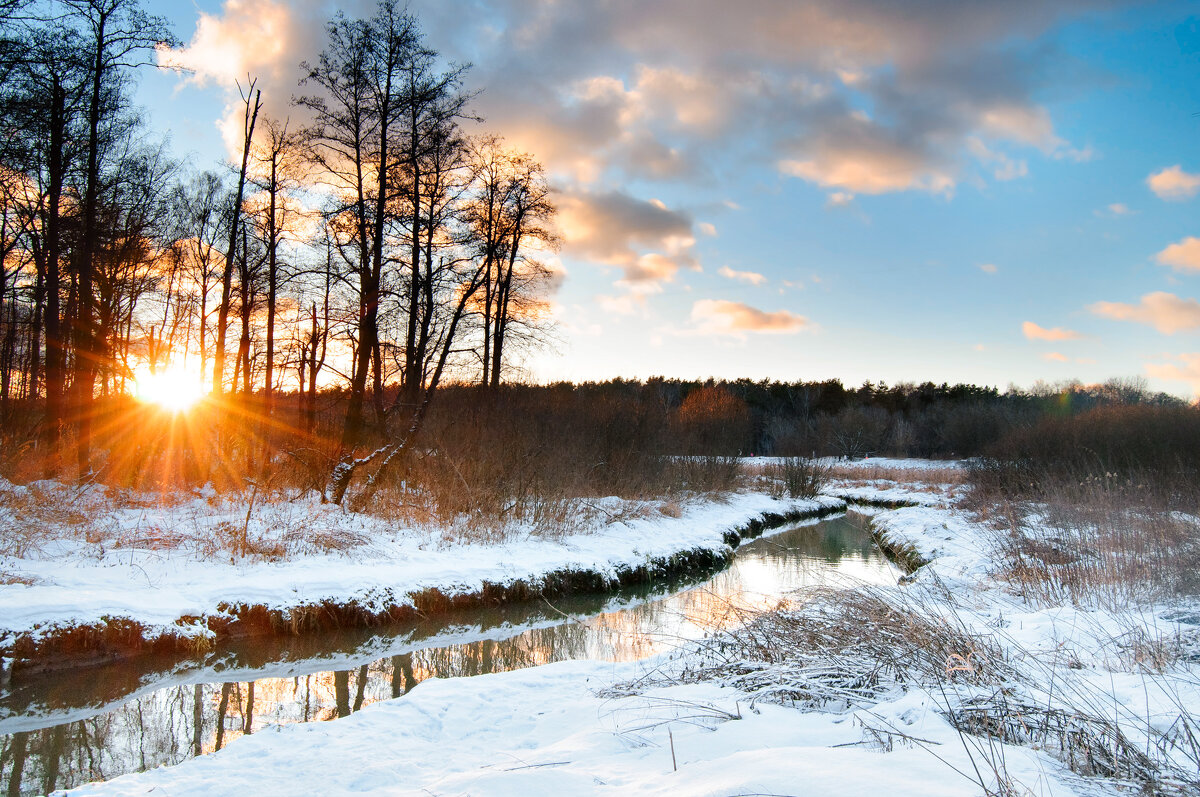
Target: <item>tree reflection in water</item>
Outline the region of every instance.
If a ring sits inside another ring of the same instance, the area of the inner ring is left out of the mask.
[[[636,660],[665,650],[715,629],[739,623],[745,610],[772,607],[784,594],[804,586],[835,583],[851,578],[879,583],[895,581],[895,573],[864,531],[860,517],[825,520],[740,547],[733,566],[700,584],[672,585],[677,591],[639,597],[615,611],[609,598],[594,596],[455,617],[456,624],[396,630],[390,637],[368,632],[345,638],[298,642],[304,652],[255,648],[216,655],[216,663],[199,676],[223,670],[243,677],[227,681],[176,684],[130,698],[146,681],[179,679],[180,666],[160,673],[137,672],[135,662],[103,667],[94,680],[65,672],[31,687],[13,683],[11,693],[0,697],[0,730],[14,729],[0,738],[0,780],[7,796],[34,795],[169,764],[217,750],[257,728],[345,717],[377,701],[402,696],[428,677],[461,677],[512,670],[570,659]],[[475,640],[446,644],[441,640],[475,635]],[[92,680],[92,691],[71,691]],[[331,658],[348,667],[328,669]]]

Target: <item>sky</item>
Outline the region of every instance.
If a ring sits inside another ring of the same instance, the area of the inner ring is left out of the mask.
[[[470,124],[540,158],[553,178],[562,246],[553,264],[564,274],[552,298],[556,339],[526,359],[526,378],[541,382],[651,376],[904,382],[966,382],[999,386],[1143,376],[1152,388],[1190,397],[1200,392],[1200,10],[1194,2],[1121,2],[1117,0],[532,0],[412,0],[429,44],[448,61],[473,64],[467,76],[482,123]],[[138,95],[154,129],[167,132],[175,154],[200,170],[228,157],[236,125],[237,79],[257,75],[270,114],[287,117],[303,60],[316,58],[332,11],[369,16],[374,3],[358,0],[156,0],[148,6],[171,21],[183,46],[169,57],[192,72],[146,71]]]

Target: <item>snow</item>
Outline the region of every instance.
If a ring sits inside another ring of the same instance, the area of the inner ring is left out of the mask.
[[[405,697],[377,704],[336,722],[285,726],[238,739],[224,750],[177,765],[74,790],[74,795],[209,794],[253,793],[262,797],[310,793],[317,783],[322,794],[457,794],[502,795],[558,794],[823,794],[875,796],[884,788],[892,797],[977,794],[980,790],[965,773],[973,772],[971,761],[952,728],[933,710],[931,696],[915,691],[855,715],[805,713],[767,703],[750,710],[733,691],[706,684],[666,687],[639,696],[605,699],[594,693],[612,682],[636,677],[646,665],[564,662],[502,674],[423,682]],[[1033,781],[1062,769],[1047,757],[1019,748],[1005,748],[1008,767]],[[1043,794],[1074,794],[1052,778]],[[883,753],[877,739],[893,739],[891,752]],[[900,734],[922,741],[905,742]]]
[[[1118,612],[1094,607],[1026,604],[997,577],[997,532],[958,505],[949,485],[941,489],[872,483],[853,487],[859,500],[894,500],[893,490],[927,496],[918,506],[870,511],[874,529],[885,544],[914,552],[924,562],[904,587],[881,587],[999,647],[1014,679],[1001,690],[972,686],[940,691],[912,683],[839,710],[805,710],[752,699],[748,693],[713,683],[668,683],[634,693],[611,689],[687,661],[689,649],[632,663],[564,662],[499,674],[422,682],[410,693],[333,722],[282,726],[237,739],[224,750],[171,767],[92,784],[71,793],[85,795],[254,793],[265,795],[309,793],[316,783],[325,794],[702,794],[971,795],[1001,791],[994,774],[1003,771],[1015,792],[1054,795],[1131,792],[1138,784],[1076,775],[1050,754],[1051,744],[1018,746],[958,734],[945,715],[968,699],[1009,701],[1000,705],[1056,713],[1093,730],[1114,723],[1132,749],[1152,753],[1186,774],[1196,769],[1184,739],[1200,715],[1200,667],[1192,608],[1181,603],[1130,607]],[[559,540],[519,540],[502,549],[502,563],[473,560],[463,546],[404,549],[432,572],[394,560],[376,566],[339,559],[355,576],[429,578],[471,589],[484,571],[510,578],[581,562],[599,567],[720,542],[722,531],[772,507],[766,495],[741,495],[722,503],[689,504],[677,518],[638,518]],[[1137,657],[1137,636],[1178,642],[1193,654],[1156,668]],[[300,582],[307,594],[347,588],[340,574],[329,582]],[[276,584],[263,592],[295,599]],[[244,565],[263,578],[265,565]]]
[[[283,610],[325,602],[359,605],[374,612],[412,604],[412,594],[435,588],[448,595],[477,593],[488,583],[506,585],[522,579],[532,583],[557,570],[588,570],[614,579],[619,571],[691,551],[729,552],[723,534],[767,512],[815,511],[844,506],[835,498],[806,501],[779,500],[757,492],[686,502],[674,518],[648,506],[622,520],[619,511],[629,508],[616,498],[597,502],[603,520],[582,521],[575,532],[552,538],[518,530],[499,543],[467,543],[445,540],[429,530],[392,527],[387,521],[309,499],[265,504],[251,510],[247,524],[247,505],[201,497],[180,504],[119,507],[103,506],[105,527],[96,542],[61,535],[17,555],[0,556],[0,572],[9,575],[0,586],[0,650],[20,633],[37,637],[59,628],[126,618],[143,624],[149,637],[165,633],[200,636],[210,633],[204,623],[180,619],[218,616],[237,604]],[[252,540],[277,540],[317,531],[369,542],[341,551],[308,550],[280,561],[222,558],[192,549],[157,545],[156,538],[188,530],[193,539],[202,539],[245,524]],[[125,540],[125,547],[105,547],[105,539]]]
[[[946,469],[961,469],[966,467],[966,460],[939,460],[912,458],[868,457],[853,460],[837,457],[822,457],[815,460],[819,465],[846,470],[864,470],[883,469],[918,472],[923,471],[934,471]],[[743,463],[766,465],[781,463],[790,458],[769,456],[742,457]]]
[[[962,492],[958,485],[943,483],[944,478],[952,478],[965,468],[967,462],[960,460],[932,460],[877,458],[848,461],[839,461],[828,458],[820,461],[832,469],[833,475],[825,492],[852,503],[861,503],[881,505],[911,505],[941,507],[957,502]]]

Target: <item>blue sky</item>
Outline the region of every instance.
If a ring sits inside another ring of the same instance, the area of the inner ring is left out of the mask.
[[[1191,396],[1200,385],[1200,274],[1200,213],[1200,15],[1190,2],[881,0],[676,0],[569,3],[546,0],[414,1],[431,45],[450,58],[470,61],[486,128],[543,159],[559,190],[563,280],[553,297],[559,341],[528,359],[529,377],[540,380],[651,376],[971,382],[996,385],[1143,375],[1154,388]],[[219,126],[230,117],[232,79],[249,71],[259,76],[273,114],[286,115],[300,59],[315,57],[330,10],[369,13],[368,2],[203,1],[154,3],[187,45],[177,58],[197,70],[187,81],[173,74],[144,74],[140,94],[155,129],[169,130],[175,152],[208,169],[224,155]]]

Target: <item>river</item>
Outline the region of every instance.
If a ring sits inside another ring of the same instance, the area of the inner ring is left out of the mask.
[[[0,785],[6,795],[35,795],[186,760],[221,748],[239,736],[282,724],[337,719],[380,701],[400,696],[427,678],[468,676],[528,667],[569,659],[634,660],[668,651],[712,631],[737,626],[750,611],[772,607],[790,592],[804,587],[856,583],[894,583],[899,573],[873,544],[865,529],[865,517],[854,514],[789,527],[740,546],[730,567],[703,581],[662,583],[650,589],[613,596],[583,596],[467,612],[396,627],[350,630],[313,636],[243,640],[191,660],[146,658],[14,678],[0,689]]]

